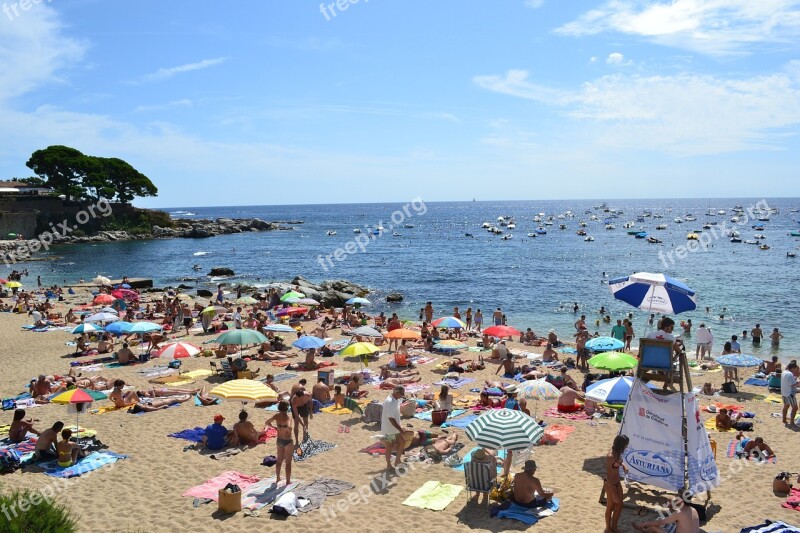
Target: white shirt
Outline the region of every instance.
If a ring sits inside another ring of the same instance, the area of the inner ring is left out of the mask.
[[[675,341],[675,336],[662,330],[658,330],[648,334],[648,338],[650,339],[665,340],[673,342]]]
[[[741,353],[741,349],[740,344],[738,341],[731,341],[731,350],[734,352]]]
[[[709,344],[713,342],[713,336],[712,331],[705,327],[701,327],[696,330],[695,335],[696,340],[697,344]]]
[[[381,419],[381,431],[383,435],[387,436],[399,434],[400,432],[390,421],[391,417],[399,424],[401,419],[400,410],[400,400],[395,399],[391,393],[384,402]]]
[[[797,380],[790,370],[786,370],[782,372],[781,379],[781,396],[789,396],[795,393],[795,387]]]
[[[32,318],[34,322],[34,324],[38,325],[42,319],[42,314],[38,311],[33,311],[32,314]]]
[[[444,400],[438,399],[436,403],[438,407],[438,409],[442,410],[453,411],[453,403],[452,396],[448,394],[448,395]]]
[[[235,328],[240,329],[242,326],[242,317],[240,313],[236,311],[233,315],[233,319],[235,327]]]

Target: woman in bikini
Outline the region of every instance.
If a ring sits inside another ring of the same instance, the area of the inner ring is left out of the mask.
[[[57,445],[56,447],[58,455],[58,463],[59,467],[66,468],[74,465],[83,454],[83,453],[79,445],[70,441],[73,432],[69,429],[63,429],[61,433],[62,439]]]
[[[289,405],[286,401],[281,401],[278,406],[278,413],[266,421],[266,426],[277,429],[276,476],[276,481],[280,483],[281,467],[284,461],[286,462],[286,485],[291,484],[291,473],[294,442],[292,438],[292,417],[288,415]]]
[[[618,435],[613,442],[612,448],[606,457],[606,466],[607,470],[604,482],[607,499],[605,518],[606,526],[605,533],[618,533],[618,523],[623,506],[623,494],[621,481],[619,471],[620,465],[627,474],[628,468],[623,464],[622,455],[629,443],[629,438],[624,435]]]

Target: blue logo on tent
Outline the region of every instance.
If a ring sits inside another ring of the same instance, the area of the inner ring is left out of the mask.
[[[630,452],[626,456],[626,461],[630,466],[638,471],[650,476],[659,477],[669,477],[673,472],[673,468],[666,458],[658,453],[646,450],[635,450]]]
[[[718,475],[718,469],[715,461],[712,455],[708,455],[700,466],[700,475],[703,480],[708,481],[712,481],[716,479]]]

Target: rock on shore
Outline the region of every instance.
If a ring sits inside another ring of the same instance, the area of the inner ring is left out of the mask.
[[[315,284],[301,276],[297,276],[289,283],[275,283],[271,285],[283,293],[287,291],[299,289],[306,297],[316,300],[327,306],[342,307],[348,299],[358,296],[363,297],[369,293],[369,288],[344,280],[332,280],[324,281],[319,284]]]

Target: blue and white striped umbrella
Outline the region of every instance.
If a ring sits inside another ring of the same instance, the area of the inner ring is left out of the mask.
[[[479,445],[490,449],[525,450],[538,443],[544,435],[544,430],[535,420],[521,411],[506,409],[488,411],[469,424],[465,430],[467,436]]]
[[[586,398],[601,403],[626,403],[630,394],[634,378],[627,376],[601,380],[588,386],[586,390]],[[655,385],[648,383],[649,388],[655,388]]]
[[[639,272],[626,277],[609,280],[609,287],[615,298],[625,302],[634,307],[653,313],[676,314],[696,309],[696,292],[681,282],[663,274],[655,273]]]
[[[103,328],[99,327],[92,323],[84,322],[72,329],[71,332],[73,334],[77,334],[90,333],[99,331],[103,331]]]
[[[625,344],[621,341],[612,337],[598,337],[591,339],[585,343],[585,348],[596,352],[613,351],[622,349]]]
[[[721,365],[735,367],[756,367],[761,365],[763,361],[759,358],[751,355],[733,353],[731,354],[727,354],[716,358],[716,361]]]

